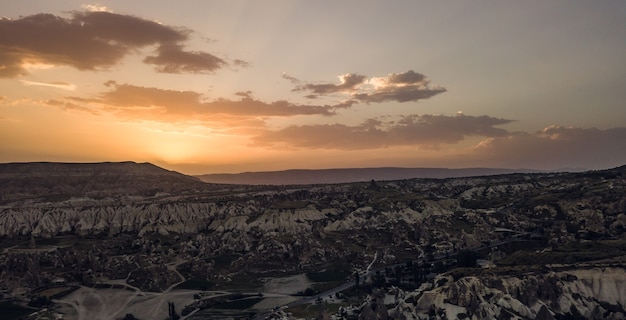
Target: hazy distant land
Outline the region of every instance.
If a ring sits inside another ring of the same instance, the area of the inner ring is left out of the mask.
[[[480,176],[485,176],[516,173],[537,173],[542,171],[527,169],[476,168],[461,168],[457,169],[441,168],[413,168],[391,167],[381,167],[379,168],[348,168],[308,170],[304,169],[296,169],[280,171],[250,172],[231,174],[212,174],[196,175],[201,181],[212,183],[260,185],[282,185],[315,184],[361,182],[373,180],[381,181],[420,178],[437,178],[435,179]]]

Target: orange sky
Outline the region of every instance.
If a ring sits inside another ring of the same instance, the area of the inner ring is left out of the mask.
[[[626,71],[624,31],[626,25],[626,4],[618,2],[599,4],[582,1],[556,1],[549,4],[510,2],[505,4],[480,1],[470,4],[400,2],[392,7],[383,1],[348,1],[324,5],[307,1],[191,1],[176,7],[165,1],[106,1],[96,4],[71,1],[18,2],[5,5],[0,23],[0,162],[47,161],[81,162],[124,161],[150,162],[189,174],[318,168],[399,166],[404,167],[495,167],[548,169],[571,168],[606,168],[626,164]]]

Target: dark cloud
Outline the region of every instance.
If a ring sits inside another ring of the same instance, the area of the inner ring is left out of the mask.
[[[396,74],[398,73],[393,73],[387,76],[386,82],[389,84],[427,84],[425,76],[423,74],[417,73],[412,70],[402,73]]]
[[[424,75],[410,70],[403,73],[393,73],[383,77],[374,77],[369,79],[365,76],[351,73],[340,76],[340,84],[306,84],[297,86],[293,91],[305,91],[313,93],[305,97],[310,98],[316,98],[320,95],[335,93],[343,93],[350,94],[352,99],[365,103],[378,103],[390,101],[405,102],[416,101],[429,98],[433,96],[446,91],[445,87],[431,86],[429,82]],[[292,83],[297,83],[295,78],[283,74],[283,78],[289,79]]]
[[[429,82],[424,75],[410,70],[403,73],[393,73],[383,77],[375,77],[370,79],[369,83],[373,85],[373,89],[362,93],[353,94],[353,98],[366,103],[377,103],[389,101],[404,102],[416,101],[429,98],[433,96],[446,91],[445,87],[431,86]]]
[[[240,59],[234,59],[232,63],[237,66],[245,68],[249,67],[252,65],[248,62]]]
[[[136,46],[143,46],[158,43],[174,43],[187,40],[190,30],[172,28],[153,21],[142,19],[134,16],[117,14],[103,11],[95,12],[75,12],[71,20],[56,17],[57,20],[62,20],[73,27],[80,26],[83,32],[76,30],[89,38],[100,37],[102,40],[115,41],[121,44]]]
[[[484,141],[476,147],[476,152],[473,157],[489,165],[495,165],[512,167],[541,168],[559,169],[564,167],[577,168],[598,169],[619,166],[626,163],[626,128],[622,127],[607,129],[566,127],[553,125],[535,133],[519,132],[512,133],[504,136],[491,138]]]
[[[440,93],[446,92],[446,89],[440,88],[433,89],[417,86],[390,86],[378,89],[371,93],[353,94],[353,98],[362,102],[369,103],[379,103],[388,101],[405,102],[416,101],[430,98],[431,97]]]
[[[477,117],[460,115],[455,116],[433,115],[409,115],[403,116],[398,120],[385,122],[377,119],[369,119],[360,125],[352,126],[337,124],[291,126],[275,131],[267,131],[253,138],[253,144],[257,146],[353,150],[360,149],[371,149],[394,146],[409,145],[436,147],[442,144],[452,144],[461,141],[468,136],[498,137],[508,134],[506,130],[494,127],[512,122],[511,120],[482,116]]]
[[[289,81],[294,84],[299,84],[300,82],[300,80],[283,72],[282,77],[283,78]]]
[[[27,74],[26,70],[22,66],[22,60],[20,57],[20,53],[12,49],[5,46],[0,46],[0,78],[7,78],[14,77]],[[2,37],[1,33],[0,37]]]
[[[237,92],[234,94],[237,96],[245,97],[249,98],[252,97],[252,91],[248,90],[249,91],[245,91]]]
[[[72,66],[80,70],[95,70],[109,67],[118,63],[125,56],[147,46],[157,45],[156,54],[145,58],[144,62],[155,65],[156,71],[176,73],[186,72],[195,73],[205,73],[212,72],[226,65],[225,61],[209,53],[198,51],[184,51],[184,45],[191,31],[185,29],[175,28],[137,17],[106,12],[74,12],[70,19],[48,14],[37,14],[13,20],[4,18],[0,22],[0,77],[13,77],[26,74],[25,63],[41,63]]]
[[[220,98],[210,101],[200,93],[192,91],[179,91],[137,86],[126,84],[121,84],[111,81],[104,84],[112,89],[101,94],[98,98],[88,99],[77,97],[71,97],[65,98],[76,103],[97,104],[109,111],[122,116],[150,120],[205,120],[220,115],[244,117],[294,116],[299,115],[320,115],[329,116],[334,115],[336,110],[351,107],[354,101],[348,101],[332,105],[301,105],[282,100],[270,102],[264,102],[253,98],[250,91],[236,93],[241,99],[235,100]]]
[[[211,54],[203,52],[188,52],[184,51],[181,45],[175,44],[162,44],[157,50],[157,56],[149,56],[144,59],[144,62],[150,64],[154,64],[157,71],[164,73],[204,73],[213,71],[218,69],[225,65],[225,61]]]
[[[339,84],[306,84],[295,88],[294,91],[310,91],[318,95],[341,92],[351,92],[355,90],[357,86],[361,84],[365,81],[366,77],[358,74],[349,73],[344,75],[339,76],[340,82]],[[293,82],[294,78],[283,75],[283,77]]]

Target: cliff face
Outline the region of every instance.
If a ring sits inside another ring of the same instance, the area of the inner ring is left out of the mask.
[[[434,317],[438,319],[571,319],[623,319],[626,315],[624,308],[626,304],[626,271],[622,268],[593,268],[515,276],[493,276],[465,277],[455,281],[449,278],[447,283],[437,288],[432,288],[433,284],[429,284],[413,292],[402,292],[396,301],[397,305],[389,311],[390,316],[396,319],[430,319]],[[441,283],[441,278],[435,281]]]

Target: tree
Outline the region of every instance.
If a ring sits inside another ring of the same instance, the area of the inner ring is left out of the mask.
[[[468,267],[472,268],[477,266],[477,253],[473,251],[469,250],[463,250],[458,253],[458,265],[461,267]]]
[[[377,192],[380,188],[374,179],[373,178],[370,182],[370,183],[367,189],[372,190],[376,190]]]
[[[378,270],[377,269],[373,278],[373,282],[374,287],[382,287],[385,283],[385,276]]]
[[[180,316],[176,313],[175,308],[175,306],[173,302],[169,302],[168,300],[168,308],[169,320],[176,320],[180,319]]]

